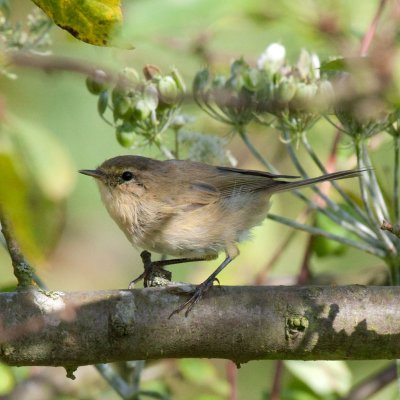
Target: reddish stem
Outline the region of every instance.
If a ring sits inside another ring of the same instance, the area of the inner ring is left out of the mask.
[[[378,23],[387,2],[387,0],[381,0],[378,7],[377,11],[368,29],[363,38],[361,45],[360,52],[361,56],[366,56],[368,52],[371,43],[375,35],[377,28]]]
[[[283,372],[283,366],[284,368],[283,360],[277,360],[275,370],[271,392],[269,399],[272,400],[280,400],[281,398],[281,391]]]
[[[229,360],[227,363],[227,378],[230,388],[229,400],[237,400],[237,368],[236,364]]]

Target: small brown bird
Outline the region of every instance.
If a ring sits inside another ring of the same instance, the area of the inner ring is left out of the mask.
[[[212,285],[217,276],[239,253],[237,243],[248,238],[250,229],[263,221],[267,214],[270,196],[277,192],[290,190],[320,182],[358,176],[361,171],[353,170],[341,171],[308,179],[293,181],[281,180],[299,178],[294,176],[278,175],[260,171],[213,166],[197,162],[178,160],[160,161],[139,156],[128,155],[115,157],[105,161],[96,170],[79,170],[80,173],[94,177],[98,183],[102,199],[109,213],[133,245],[143,249],[181,258],[174,260],[167,260],[164,265],[184,262],[215,259],[221,251],[225,251],[226,257],[219,267],[202,283],[198,285],[192,297],[174,312],[178,312],[187,307],[185,316]]]

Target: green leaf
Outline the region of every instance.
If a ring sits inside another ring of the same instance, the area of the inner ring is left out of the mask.
[[[333,71],[340,72],[352,72],[356,66],[366,66],[368,61],[368,57],[351,57],[347,58],[339,58],[331,61],[323,62],[321,64],[320,70],[323,72]]]
[[[11,222],[16,238],[27,258],[32,261],[40,259],[43,253],[52,247],[59,235],[63,221],[64,209],[64,200],[71,190],[73,182],[72,167],[70,161],[65,152],[52,134],[32,124],[27,124],[8,114],[0,125],[0,203],[3,210]]]
[[[312,392],[311,390],[307,388],[301,389],[283,388],[281,395],[281,399],[284,400],[321,400],[321,396],[319,396]],[[270,399],[266,395],[265,400]]]
[[[3,364],[0,364],[0,395],[7,395],[13,388],[15,384],[13,376],[11,372],[11,368]]]
[[[226,381],[219,378],[216,370],[214,366],[211,362],[207,360],[191,359],[183,359],[178,361],[179,369],[185,379],[191,382],[200,386],[204,386],[212,388],[214,392],[220,395],[226,396],[229,391],[228,385]]]
[[[121,28],[122,24],[122,13],[119,0],[34,0],[32,1],[43,10],[58,26],[67,31],[76,38],[93,45],[102,46],[116,45],[122,47],[127,47],[116,40],[116,35]]]
[[[206,384],[216,379],[217,375],[216,369],[214,367],[209,361],[193,359],[183,359],[179,361],[179,368],[181,372],[185,379],[194,383],[202,385]]]
[[[0,286],[0,292],[15,292],[17,289],[17,287],[15,283],[8,283],[10,284],[5,284],[2,286]]]
[[[19,158],[18,162],[24,166],[29,177],[47,199],[55,201],[59,201],[65,198],[72,188],[74,177],[71,172],[73,168],[70,160],[65,151],[53,134],[43,128],[8,115],[6,124],[2,133],[8,136],[11,140],[16,153]]]
[[[2,211],[11,222],[13,233],[17,240],[24,254],[30,259],[40,259],[42,253],[39,247],[38,240],[33,231],[33,217],[29,203],[29,199],[28,190],[21,175],[21,170],[16,165],[13,160],[15,158],[12,153],[8,153],[0,152],[0,203]],[[4,144],[0,135],[0,143]]]
[[[195,400],[225,400],[226,398],[225,396],[223,397],[216,395],[207,394],[204,394],[197,396],[192,399]]]
[[[339,58],[332,61],[324,62],[321,63],[320,70],[323,71],[346,71],[348,70],[347,65],[344,58]]]
[[[352,376],[347,364],[343,361],[285,361],[285,366],[294,376],[300,380],[318,395],[325,396],[332,394],[338,394],[342,396],[348,392],[352,383]]]
[[[140,387],[141,391],[149,391],[156,392],[167,397],[169,392],[168,387],[163,381],[159,380],[153,380],[149,381],[145,381],[141,382]],[[143,396],[144,398],[147,396]]]

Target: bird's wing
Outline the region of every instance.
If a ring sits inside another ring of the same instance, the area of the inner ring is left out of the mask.
[[[175,174],[175,181],[166,183],[163,187],[162,202],[166,207],[171,207],[171,212],[190,211],[197,209],[216,202],[221,199],[244,193],[260,190],[267,190],[283,183],[276,178],[298,178],[294,176],[284,175],[277,175],[261,171],[236,169],[232,167],[226,167],[200,166],[196,163],[196,168],[193,168],[193,164],[185,164],[186,170],[182,171],[182,162],[174,160],[166,162],[165,166],[168,167],[169,171],[173,168],[179,169],[179,174]]]
[[[169,209],[170,213],[192,211],[205,206],[216,202],[221,196],[220,192],[213,184],[200,180],[184,180],[170,185],[168,189],[163,191],[164,192],[160,199],[165,211]]]
[[[286,179],[296,179],[301,177],[299,176],[285,175],[275,174],[265,171],[253,170],[245,169],[247,170],[231,167],[225,167],[219,166],[218,165],[217,170],[224,172],[231,172],[238,173],[244,175],[248,175],[265,177],[275,179],[285,178]]]
[[[251,170],[244,170],[227,167],[217,167],[219,174],[211,180],[212,182],[219,191],[222,197],[229,197],[241,193],[247,193],[262,190],[268,190],[268,188],[274,188],[277,186],[284,184],[284,181],[279,181],[280,178],[289,179],[299,178],[296,176],[271,174],[267,172]]]

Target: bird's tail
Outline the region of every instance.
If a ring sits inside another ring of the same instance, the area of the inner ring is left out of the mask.
[[[313,185],[320,182],[337,180],[342,179],[350,178],[360,176],[367,169],[362,169],[358,170],[348,170],[340,171],[322,175],[318,177],[305,179],[303,180],[291,182],[276,180],[272,191],[276,192],[292,190],[301,187],[306,186]]]

